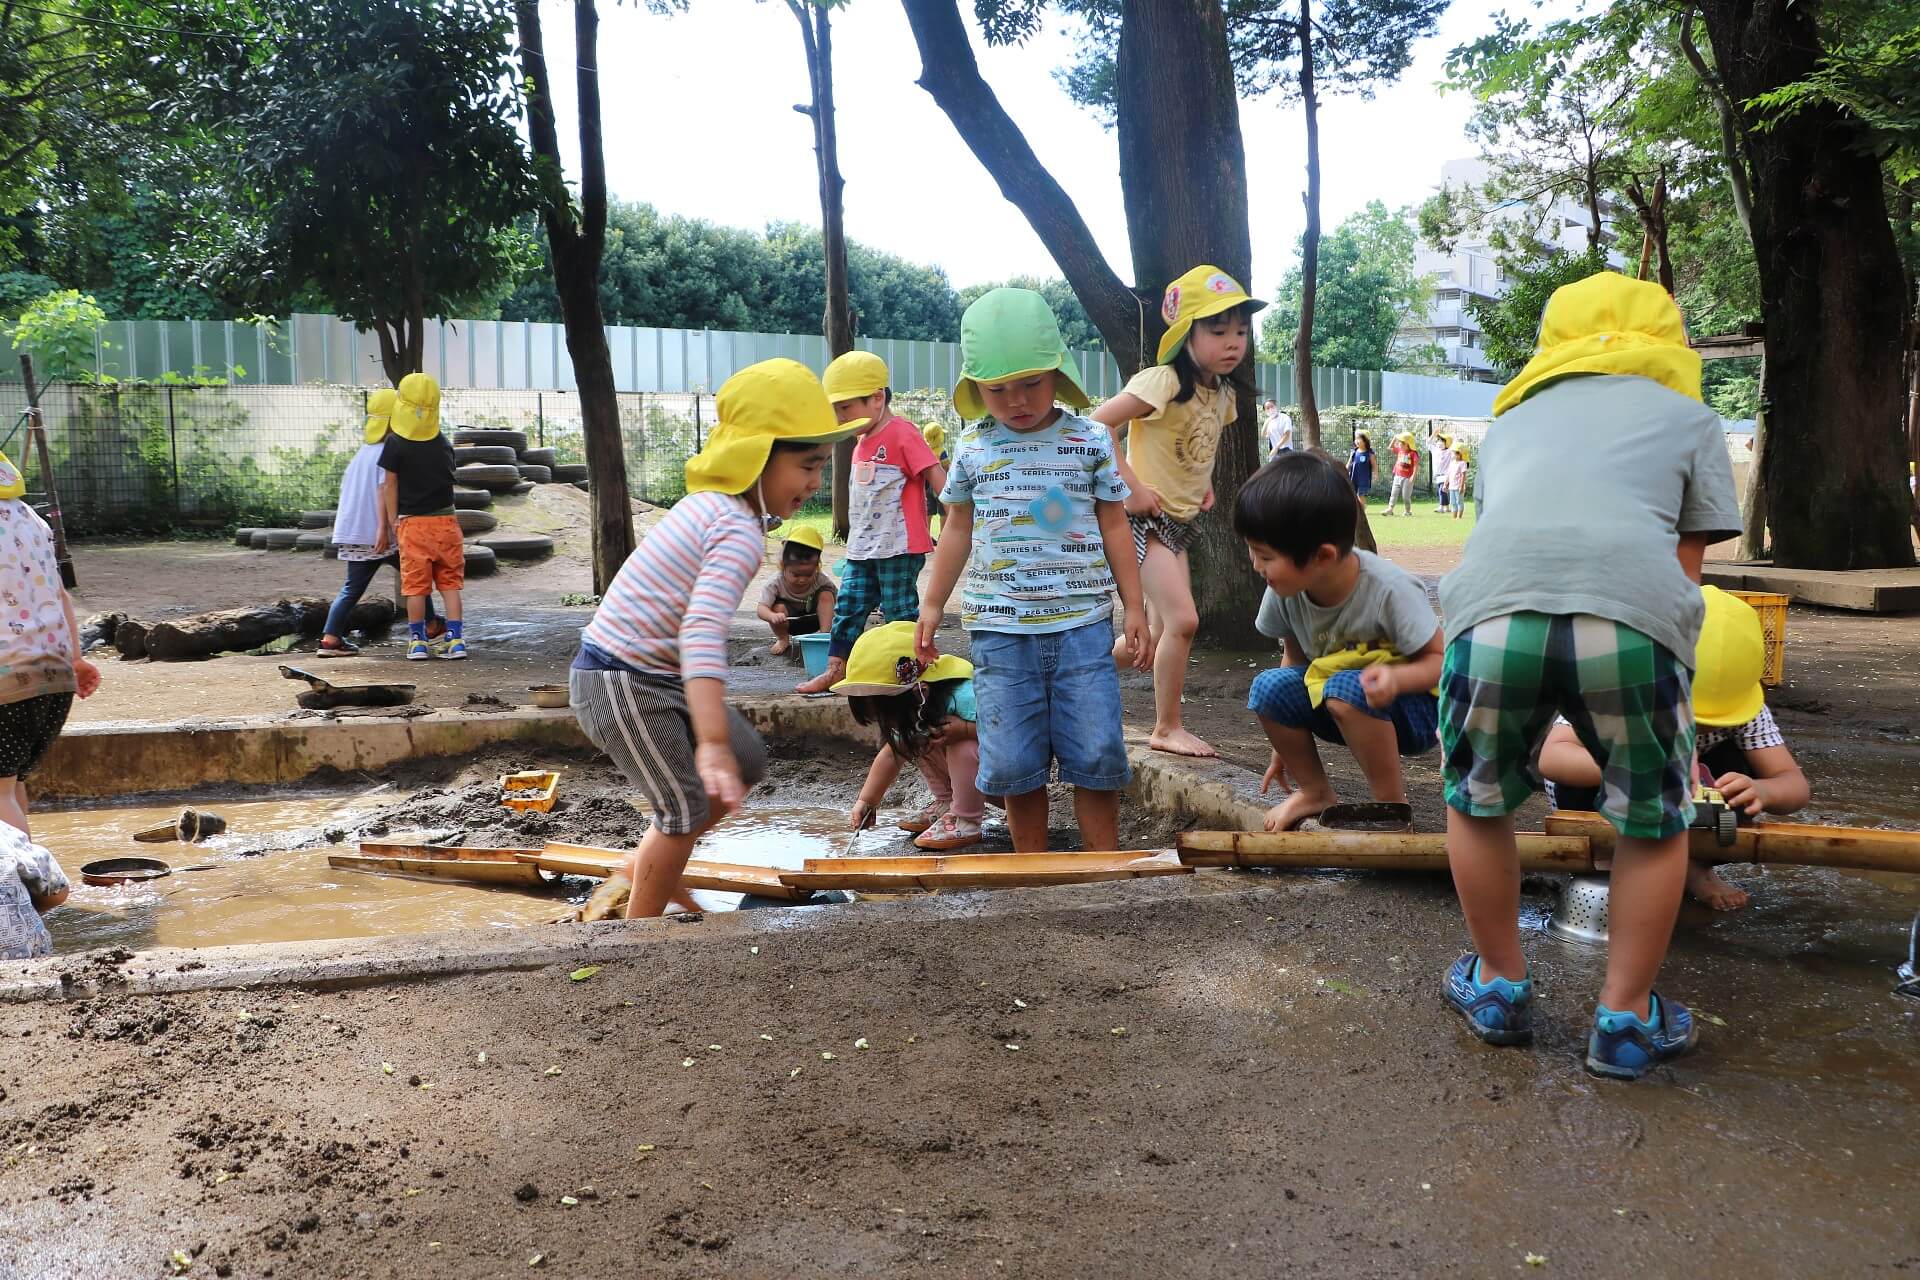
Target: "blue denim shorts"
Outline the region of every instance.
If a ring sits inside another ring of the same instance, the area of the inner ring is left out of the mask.
[[[979,711],[979,790],[990,796],[1018,796],[1040,789],[1049,782],[1050,765],[1057,760],[1059,781],[1093,790],[1122,790],[1131,777],[1124,743],[1119,682],[1112,655],[1113,638],[1110,618],[1064,631],[1036,635],[985,631],[971,632],[971,652]]]
[[[1320,741],[1344,745],[1344,739],[1329,707],[1334,700],[1345,703],[1374,718],[1393,721],[1398,753],[1403,756],[1423,754],[1437,745],[1438,703],[1433,694],[1424,692],[1403,694],[1385,709],[1376,709],[1367,702],[1358,669],[1337,672],[1326,681],[1324,702],[1315,708],[1305,685],[1305,667],[1283,667],[1260,672],[1250,686],[1248,706],[1258,717],[1287,727],[1310,730]]]

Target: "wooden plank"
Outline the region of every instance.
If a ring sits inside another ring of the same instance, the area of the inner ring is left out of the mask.
[[[681,879],[688,888],[745,893],[787,901],[803,901],[811,895],[781,881],[779,869],[690,858]],[[630,852],[553,842],[540,851],[520,851],[520,860],[553,873],[601,878],[624,873]]]
[[[1179,859],[1188,865],[1260,867],[1303,869],[1358,869],[1447,872],[1446,835],[1435,833],[1189,831],[1176,838]],[[1522,870],[1552,872],[1592,872],[1594,866],[1589,843],[1582,835],[1517,835]]]
[[[1766,822],[1739,829],[1734,846],[1721,847],[1711,831],[1692,832],[1690,851],[1693,859],[1714,862],[1739,862],[1836,867],[1920,874],[1920,832]],[[1587,838],[1596,854],[1611,855],[1618,836],[1612,826],[1597,813],[1557,811],[1549,815],[1545,824],[1550,833]]]
[[[806,860],[802,872],[782,871],[780,879],[788,885],[813,889],[855,889],[887,891],[946,888],[1003,888],[1088,883],[1119,879],[1184,874],[1191,870],[1170,853],[1146,851],[957,855],[889,858],[831,858]]]
[[[1789,596],[1796,603],[1880,614],[1920,611],[1920,568],[1843,571],[1785,569],[1766,562],[1732,562],[1712,561],[1703,566],[1703,582],[1728,589],[1772,592]]]
[[[540,868],[509,857],[505,860],[490,859],[384,856],[361,854],[333,854],[328,857],[330,867],[386,874],[394,874],[495,885],[536,886],[545,882]],[[510,855],[515,851],[501,850]]]

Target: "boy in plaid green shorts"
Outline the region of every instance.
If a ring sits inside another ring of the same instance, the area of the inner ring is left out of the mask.
[[[1737,533],[1740,521],[1720,419],[1700,402],[1700,359],[1689,349],[1679,311],[1661,287],[1608,272],[1561,288],[1548,303],[1534,360],[1496,398],[1494,423],[1481,447],[1476,526],[1459,566],[1440,586],[1446,641],[1440,712],[1450,865],[1474,946],[1448,969],[1442,993],[1480,1038],[1494,1044],[1525,1044],[1532,1038],[1532,990],[1517,928],[1519,875],[1511,815],[1540,785],[1535,762],[1556,713],[1563,714],[1604,772],[1599,809],[1620,834],[1611,871],[1609,964],[1585,1060],[1595,1074],[1632,1080],[1693,1046],[1696,1031],[1686,1008],[1652,991],[1677,915],[1687,868],[1694,750],[1690,673],[1703,611],[1697,583],[1706,546]]]

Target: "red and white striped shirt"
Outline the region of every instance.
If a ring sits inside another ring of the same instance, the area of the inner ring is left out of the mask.
[[[693,494],[679,501],[629,556],[602,600],[582,638],[608,657],[640,671],[688,680],[698,678],[726,679],[728,629],[752,578],[763,565],[767,547],[759,518],[743,498],[708,491]]]

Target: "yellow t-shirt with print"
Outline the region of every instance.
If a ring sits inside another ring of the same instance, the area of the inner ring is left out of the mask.
[[[1158,492],[1163,513],[1176,520],[1189,521],[1197,516],[1209,487],[1219,440],[1226,423],[1233,420],[1236,410],[1234,391],[1224,380],[1213,390],[1197,384],[1191,398],[1181,404],[1173,402],[1180,389],[1179,376],[1171,366],[1157,365],[1138,372],[1123,390],[1152,406],[1153,412],[1128,424],[1127,459],[1138,478]]]

